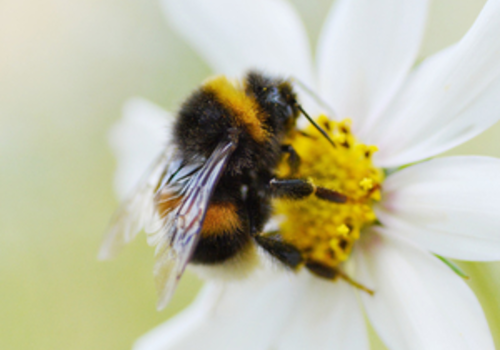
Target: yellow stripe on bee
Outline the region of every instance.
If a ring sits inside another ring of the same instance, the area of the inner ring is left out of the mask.
[[[236,123],[245,128],[254,140],[261,143],[267,140],[269,136],[268,132],[264,127],[262,123],[262,117],[259,106],[255,100],[247,95],[242,88],[238,87],[233,84],[224,76],[220,76],[206,82],[203,88],[207,91],[214,93],[218,102],[220,103],[232,113]]]

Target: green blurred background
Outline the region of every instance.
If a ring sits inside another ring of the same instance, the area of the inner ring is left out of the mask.
[[[0,349],[128,349],[136,338],[180,310],[192,300],[201,283],[189,273],[183,280],[172,303],[161,313],[156,312],[152,273],[152,251],[141,237],[114,262],[96,262],[96,254],[109,218],[117,205],[112,189],[115,162],[107,144],[108,129],[120,116],[123,103],[132,96],[142,96],[172,111],[186,94],[210,74],[210,70],[185,43],[171,31],[161,14],[158,1],[105,0],[0,0]],[[424,46],[421,53],[422,58],[459,39],[471,25],[485,0],[434,0]],[[472,277],[470,284],[480,299],[500,349],[500,263],[465,263],[461,265]],[[313,46],[331,0],[293,0],[308,28]],[[500,156],[500,124],[456,150],[452,154],[482,154]]]

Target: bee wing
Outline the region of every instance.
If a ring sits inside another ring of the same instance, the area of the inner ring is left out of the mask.
[[[144,175],[130,197],[124,201],[114,215],[111,221],[110,228],[103,242],[99,253],[98,258],[102,260],[110,259],[117,255],[123,246],[133,240],[142,229],[157,225],[158,217],[156,213],[156,205],[154,201],[156,189],[160,180],[166,169],[168,164],[172,164],[172,150],[170,149],[159,156]]]
[[[168,303],[187,264],[195,249],[212,194],[225,168],[227,161],[237,145],[237,141],[229,140],[220,143],[203,165],[196,170],[182,186],[177,206],[167,214],[158,237],[156,253],[157,258],[154,271],[159,298],[157,308],[162,309]]]

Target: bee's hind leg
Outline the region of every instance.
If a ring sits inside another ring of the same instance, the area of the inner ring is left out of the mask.
[[[327,279],[331,280],[335,280],[336,278],[340,278],[346,282],[354,287],[367,293],[374,296],[374,291],[370,289],[358,282],[354,280],[343,271],[339,268],[334,268],[328,267],[322,264],[314,262],[307,262],[306,267],[310,272],[317,276]]]
[[[278,231],[274,231],[266,234],[261,235],[257,235],[254,237],[256,242],[260,246],[273,257],[278,260],[286,266],[294,270],[295,270],[303,264],[304,260],[301,252],[294,246],[283,241]]]
[[[344,203],[349,199],[344,195],[336,191],[314,185],[311,181],[300,179],[277,179],[275,178],[271,180],[269,184],[272,195],[276,198],[282,198],[296,200],[304,199],[314,194],[317,197],[324,200],[336,203]]]

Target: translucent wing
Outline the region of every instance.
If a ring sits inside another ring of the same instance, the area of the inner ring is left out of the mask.
[[[158,307],[160,309],[166,306],[172,295],[182,274],[196,246],[211,196],[225,168],[227,161],[237,145],[236,140],[229,140],[220,143],[202,166],[194,169],[184,169],[176,174],[172,174],[169,179],[164,180],[165,185],[159,190],[158,195],[175,188],[178,197],[167,196],[168,200],[175,199],[175,207],[167,212],[163,220],[162,228],[154,240],[157,245],[156,253],[157,259],[154,271],[159,296]]]
[[[109,231],[104,240],[99,253],[98,258],[102,260],[110,259],[117,255],[123,246],[132,241],[143,228],[147,230],[154,226],[158,225],[158,216],[156,213],[155,194],[158,184],[168,165],[174,163],[171,149],[160,155],[144,175],[130,197],[123,202],[112,218]]]

